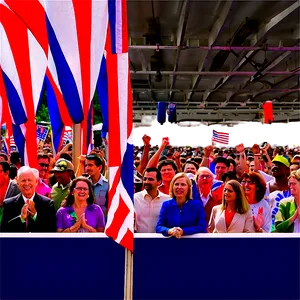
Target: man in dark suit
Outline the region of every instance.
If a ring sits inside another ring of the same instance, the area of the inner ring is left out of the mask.
[[[56,232],[56,219],[53,201],[46,197],[40,195],[35,192],[38,182],[39,174],[38,170],[31,168],[27,166],[23,166],[18,170],[17,179],[18,186],[21,193],[19,195],[6,199],[3,203],[3,214],[1,226],[1,232]]]

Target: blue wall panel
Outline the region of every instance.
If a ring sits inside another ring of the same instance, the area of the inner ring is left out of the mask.
[[[134,266],[134,299],[255,299],[300,299],[300,238],[188,238],[179,240],[164,238],[136,238],[135,243]],[[111,240],[106,238],[0,238],[0,299],[123,299],[124,277],[124,249]]]

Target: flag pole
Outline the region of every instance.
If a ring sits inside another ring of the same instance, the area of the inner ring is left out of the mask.
[[[72,160],[74,167],[74,171],[76,172],[78,165],[78,157],[80,156],[81,152],[81,125],[79,124],[73,124],[72,129],[73,136],[72,137],[72,145],[73,143],[72,152]]]
[[[124,300],[132,300],[133,298],[133,254],[130,250],[126,249],[125,250],[125,269],[124,288]]]

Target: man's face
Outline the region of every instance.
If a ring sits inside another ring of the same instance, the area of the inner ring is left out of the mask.
[[[254,172],[255,166],[255,165],[254,161],[251,161],[249,165],[249,170],[250,172]]]
[[[295,164],[291,164],[293,165],[290,165],[290,172],[295,171],[299,169],[299,165]]]
[[[221,180],[223,174],[227,172],[228,172],[228,168],[224,163],[218,162],[220,163],[217,163],[215,167],[216,175],[216,179]]]
[[[46,158],[40,158],[38,161],[38,166],[37,168],[39,172],[39,177],[43,179],[44,179],[48,170],[49,166],[49,160]]]
[[[188,163],[185,165],[184,172],[187,173],[191,173],[195,175],[197,171],[196,167],[192,164]]]
[[[56,180],[59,184],[65,185],[69,183],[71,180],[71,175],[69,171],[67,170],[65,171],[54,171],[54,175]]]
[[[102,166],[100,165],[101,166],[96,166],[95,161],[93,160],[86,160],[86,165],[85,163],[86,168],[86,172],[87,172],[89,176],[99,176],[101,174]]]
[[[2,156],[0,156],[0,162],[5,162],[6,161],[4,157]]]
[[[0,166],[0,185],[1,185],[8,179],[8,175],[9,171],[5,172],[4,173],[3,168],[1,164]]]
[[[157,190],[157,187],[162,183],[159,181],[157,181],[156,176],[156,172],[145,172],[144,176],[143,177],[143,185],[144,189],[148,192],[149,191],[153,191]]]
[[[276,161],[272,163],[272,167],[271,170],[272,176],[276,177],[280,176],[287,175],[287,171],[288,171],[286,166],[283,164],[279,162],[276,162]]]
[[[173,178],[175,175],[175,171],[172,166],[173,165],[165,165],[167,166],[163,166],[161,169],[162,180],[166,182],[170,182]]]
[[[27,198],[31,198],[35,192],[35,191],[38,181],[32,172],[28,171],[20,175],[17,179],[17,183],[20,190],[23,195]]]
[[[213,181],[213,177],[209,171],[201,171],[198,175],[198,179],[197,183],[200,190],[201,191],[203,189],[211,189]]]

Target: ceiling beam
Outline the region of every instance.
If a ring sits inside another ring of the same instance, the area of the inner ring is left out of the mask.
[[[179,48],[177,50],[174,65],[173,71],[176,72],[178,69],[178,65],[181,51],[180,47],[184,45],[184,39],[190,8],[190,0],[185,0],[182,5],[180,15],[180,19],[179,19],[177,31],[176,36],[176,44]],[[172,89],[174,88],[176,80],[176,75],[174,75],[171,82],[170,87]],[[169,97],[169,98],[171,102],[174,94],[171,90]]]
[[[219,17],[214,24],[210,32],[208,39],[208,45],[209,47],[214,46],[221,32],[224,25],[230,14],[231,9],[232,7],[233,1],[226,1],[223,7]],[[202,54],[198,64],[198,71],[200,72],[204,70],[207,66],[209,59],[210,53],[212,52],[205,50]],[[192,90],[195,89],[201,80],[201,75],[197,75],[199,76],[195,76],[192,80]],[[188,99],[192,99],[191,98],[193,94],[193,91],[188,94]]]
[[[251,46],[258,46],[262,44],[266,38],[268,33],[277,25],[285,19],[292,13],[298,9],[300,5],[300,1],[297,1],[286,9],[271,19],[268,23],[261,26],[258,32],[255,36],[251,43]],[[249,58],[250,59],[258,52],[256,51],[251,51],[247,53],[249,54],[245,54],[245,52],[241,53],[237,59],[235,63],[235,65],[232,69],[232,71],[236,71],[240,70],[247,62]],[[215,90],[217,90],[223,86],[231,77],[231,75],[223,77],[223,82],[216,87],[215,86]],[[220,81],[216,81],[215,84],[219,82]],[[209,97],[210,93],[208,96]]]

